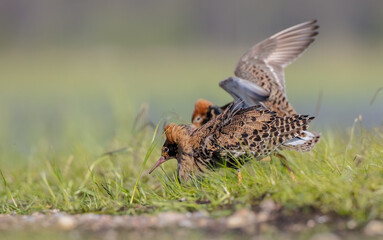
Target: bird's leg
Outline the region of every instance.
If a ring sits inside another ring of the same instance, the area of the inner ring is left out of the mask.
[[[267,162],[271,161],[271,157],[269,155],[265,157],[260,160],[262,162]]]
[[[285,166],[289,173],[291,177],[294,182],[298,182],[297,181],[293,172],[293,171],[289,165],[287,161],[286,157],[279,153],[275,153],[275,156],[279,157],[282,164]]]
[[[242,175],[240,169],[236,169],[236,170],[238,174],[238,183],[240,184],[242,181]]]

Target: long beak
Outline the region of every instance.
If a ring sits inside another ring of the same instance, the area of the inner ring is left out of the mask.
[[[159,166],[163,163],[167,161],[162,155],[160,158],[156,163],[151,169],[149,172],[150,175],[158,166]]]

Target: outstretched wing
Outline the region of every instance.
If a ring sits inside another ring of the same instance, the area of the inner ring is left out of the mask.
[[[240,78],[251,81],[268,90],[271,81],[277,83],[284,92],[285,88],[284,70],[282,70],[301,55],[314,40],[318,32],[317,30],[319,27],[316,20],[305,22],[286,29],[270,37],[255,45],[240,58],[235,70],[235,75]]]

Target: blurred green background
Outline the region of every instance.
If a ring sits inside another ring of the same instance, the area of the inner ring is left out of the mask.
[[[41,146],[48,146],[52,152],[65,151],[79,142],[102,152],[117,138],[125,140],[131,138],[133,122],[141,107],[148,107],[148,120],[155,124],[161,119],[169,118],[184,122],[189,122],[195,100],[202,97],[221,105],[231,100],[230,96],[218,87],[218,82],[231,75],[239,57],[254,44],[285,28],[312,19],[319,19],[320,31],[316,41],[307,52],[286,70],[287,90],[289,98],[299,113],[315,114],[319,100],[320,108],[314,124],[316,128],[348,128],[360,113],[366,126],[375,126],[383,123],[383,92],[371,106],[370,102],[376,90],[383,86],[383,1],[376,0],[306,1],[198,0],[188,1],[166,0],[102,1],[0,0],[0,134],[2,161],[7,161],[9,151],[19,155],[30,156]]]

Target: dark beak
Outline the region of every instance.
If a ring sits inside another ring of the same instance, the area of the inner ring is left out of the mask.
[[[163,163],[167,161],[162,155],[160,158],[156,163],[151,169],[149,172],[150,175],[158,166],[159,166]]]

